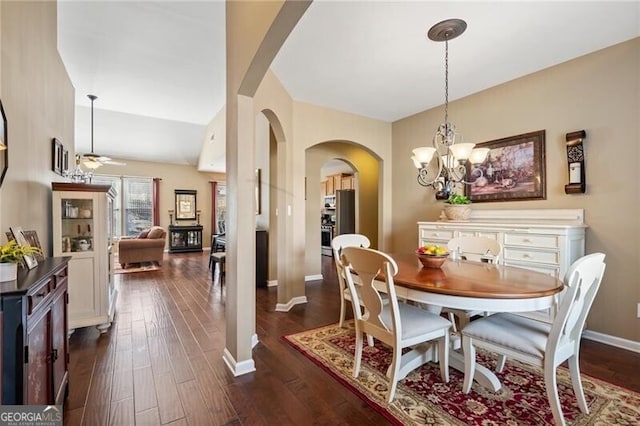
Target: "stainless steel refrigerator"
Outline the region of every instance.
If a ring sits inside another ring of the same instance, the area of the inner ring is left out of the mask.
[[[336,220],[335,235],[355,233],[355,190],[336,190]]]

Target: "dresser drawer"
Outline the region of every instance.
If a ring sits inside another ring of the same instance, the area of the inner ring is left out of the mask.
[[[557,236],[547,235],[525,234],[509,233],[505,233],[504,240],[505,246],[518,246],[542,248],[557,248],[559,244]]]
[[[49,278],[32,290],[27,296],[27,315],[31,315],[34,311],[35,312],[39,305],[43,303],[48,297],[53,288],[53,278]]]
[[[443,241],[449,242],[448,241],[453,238],[454,234],[454,230],[428,229],[420,229],[420,240],[438,241],[442,242]]]
[[[68,273],[68,268],[66,267],[54,274],[53,285],[52,290],[54,290],[67,281]]]
[[[556,251],[538,251],[514,248],[508,247],[504,247],[504,260],[506,264],[508,261],[525,262],[531,262],[558,265],[559,263],[559,253]]]

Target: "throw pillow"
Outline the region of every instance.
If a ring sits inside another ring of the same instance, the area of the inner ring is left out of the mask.
[[[148,239],[153,239],[162,238],[165,234],[165,232],[163,228],[159,227],[153,227],[149,232],[147,236]]]
[[[144,239],[148,238],[148,233],[149,235],[150,230],[142,230],[137,237],[139,239]]]

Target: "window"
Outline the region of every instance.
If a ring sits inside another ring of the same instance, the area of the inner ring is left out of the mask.
[[[143,230],[148,229],[152,226],[153,210],[153,178],[98,175],[94,175],[91,183],[100,184],[111,184],[118,193],[114,202],[114,230],[116,235],[125,236],[134,236],[138,234]]]

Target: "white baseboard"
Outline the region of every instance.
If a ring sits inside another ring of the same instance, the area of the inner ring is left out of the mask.
[[[635,341],[622,338],[588,330],[585,330],[582,335],[584,338],[606,344],[612,346],[624,349],[638,353],[640,353],[640,342]]]
[[[259,342],[257,334],[254,334],[252,337],[251,341],[252,343],[252,349],[255,348],[255,347]]]
[[[315,275],[306,275],[305,278],[305,282],[308,281],[318,280],[322,280],[323,278],[322,274],[317,274]]]
[[[238,363],[233,357],[229,351],[225,347],[223,354],[223,359],[228,368],[235,377],[249,373],[256,371],[254,361],[251,359]]]
[[[291,299],[288,303],[284,304],[277,304],[275,310],[275,311],[280,312],[287,312],[294,306],[298,304],[302,304],[307,303],[307,299],[306,296],[301,296],[299,297],[295,297]]]
[[[274,287],[278,285],[278,281],[276,280],[268,280],[267,283],[267,287]]]

